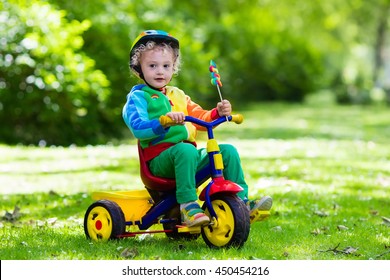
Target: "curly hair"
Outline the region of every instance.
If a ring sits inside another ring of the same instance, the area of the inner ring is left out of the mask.
[[[179,72],[181,64],[180,54],[180,50],[177,48],[173,48],[170,44],[164,43],[157,43],[153,41],[149,41],[145,44],[142,44],[134,50],[134,54],[130,59],[130,64],[129,62],[130,70],[138,77],[140,77],[140,73],[139,71],[140,66],[140,62],[142,55],[145,51],[152,50],[156,48],[160,48],[164,51],[171,51],[174,57],[174,61],[173,70],[175,75]]]

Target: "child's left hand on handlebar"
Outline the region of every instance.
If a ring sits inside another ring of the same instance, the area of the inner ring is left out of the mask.
[[[219,116],[230,116],[232,111],[231,103],[227,100],[225,99],[222,101],[217,103],[217,109]]]
[[[185,116],[183,112],[170,112],[165,115],[171,118],[172,122],[167,124],[166,127],[174,125],[182,125],[184,124]]]

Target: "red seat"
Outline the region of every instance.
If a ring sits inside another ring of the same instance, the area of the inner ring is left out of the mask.
[[[175,179],[169,178],[158,177],[154,175],[150,172],[149,167],[145,160],[144,159],[143,151],[141,147],[139,141],[138,143],[138,148],[140,167],[140,173],[142,182],[144,183],[146,188],[153,190],[160,191],[168,191],[172,190],[176,188],[176,183]]]

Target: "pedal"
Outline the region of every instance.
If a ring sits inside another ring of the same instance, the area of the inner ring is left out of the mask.
[[[268,210],[255,210],[250,216],[250,222],[251,224],[258,221],[262,221],[269,217],[270,215],[270,211]]]
[[[189,227],[177,225],[176,227],[178,228],[178,232],[180,233],[184,233],[197,234],[201,233],[201,227],[199,226],[193,227]]]

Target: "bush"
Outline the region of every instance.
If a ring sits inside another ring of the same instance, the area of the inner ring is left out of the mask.
[[[108,80],[102,71],[95,69],[95,61],[80,51],[84,43],[82,33],[90,27],[90,21],[66,21],[64,11],[54,10],[49,4],[37,1],[28,1],[28,5],[19,0],[16,5],[11,1],[3,1],[0,14],[0,33],[3,34],[0,43],[0,123],[0,141],[10,143],[37,144],[40,140],[47,144],[66,145],[71,143],[82,144],[103,142],[108,133],[104,130],[110,127],[110,121],[105,112],[105,104],[110,94]]]

